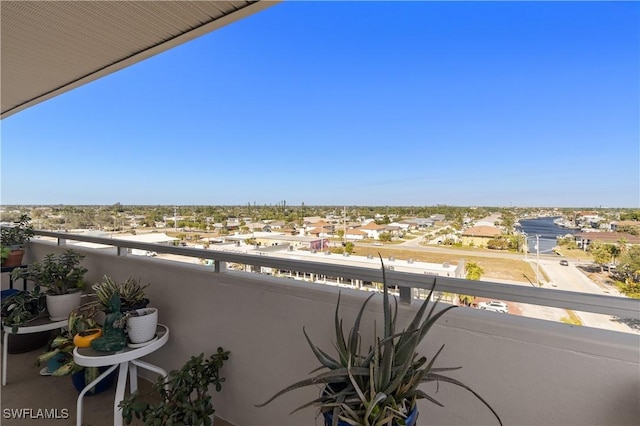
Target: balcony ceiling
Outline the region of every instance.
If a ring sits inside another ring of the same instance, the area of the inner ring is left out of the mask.
[[[29,1],[11,1],[3,0],[0,4],[1,48],[1,118],[5,118],[22,110],[157,54],[273,5],[272,1]]]

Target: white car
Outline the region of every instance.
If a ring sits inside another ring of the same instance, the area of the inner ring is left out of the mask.
[[[508,307],[506,303],[498,301],[492,301],[488,302],[480,302],[478,305],[479,309],[488,310],[501,313],[508,313]]]

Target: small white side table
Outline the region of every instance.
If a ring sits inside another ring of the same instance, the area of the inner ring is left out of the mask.
[[[44,318],[39,318],[23,326],[20,326],[15,333],[12,332],[12,326],[3,326],[4,332],[2,354],[2,386],[6,385],[7,373],[8,343],[8,338],[9,334],[29,334],[58,329],[68,326],[68,318],[60,321],[53,321],[46,317]]]
[[[138,359],[153,352],[160,348],[169,340],[169,330],[167,326],[158,323],[156,334],[157,338],[145,346],[133,348],[127,347],[117,352],[100,352],[90,348],[75,348],[73,352],[74,360],[76,364],[87,367],[98,367],[111,366],[84,388],[80,393],[77,400],[77,413],[76,422],[77,426],[82,426],[82,406],[84,394],[98,383],[119,367],[118,378],[114,403],[114,426],[124,425],[121,410],[118,405],[124,398],[125,388],[128,375],[130,384],[130,392],[135,392],[137,388],[137,366],[167,377],[167,372],[163,369]]]

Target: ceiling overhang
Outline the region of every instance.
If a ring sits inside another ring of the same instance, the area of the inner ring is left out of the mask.
[[[276,1],[13,1],[1,0],[0,5],[1,49],[1,79],[1,118],[5,118],[22,110],[126,67],[274,5]]]

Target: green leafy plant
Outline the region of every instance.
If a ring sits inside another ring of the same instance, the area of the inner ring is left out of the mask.
[[[24,278],[34,282],[37,287],[43,286],[47,288],[47,293],[59,295],[69,293],[84,287],[83,277],[88,270],[80,265],[81,260],[86,256],[70,249],[57,256],[52,254],[46,255],[42,262],[34,262],[26,268],[15,269],[12,273],[15,279]]]
[[[2,321],[4,325],[12,327],[12,333],[16,333],[19,326],[45,315],[47,312],[45,295],[41,293],[36,289],[32,291],[21,291],[15,294],[9,296],[2,302],[1,311]]]
[[[151,284],[141,285],[139,280],[130,277],[122,282],[117,282],[105,275],[102,282],[94,284],[91,288],[94,290],[100,304],[104,310],[108,307],[109,301],[114,294],[117,294],[121,302],[121,311],[125,312],[146,307],[149,302],[144,290]]]
[[[6,247],[2,246],[4,247],[0,247],[0,259],[3,261],[9,258],[9,256],[11,252],[12,251],[10,247]]]
[[[97,378],[100,373],[98,367],[83,367],[76,364],[73,360],[73,351],[75,347],[73,339],[76,334],[97,328],[96,316],[100,311],[94,303],[86,303],[73,310],[69,316],[68,327],[52,340],[49,345],[46,351],[37,357],[36,366],[45,363],[54,357],[58,357],[58,368],[52,372],[52,376],[63,376],[85,370],[85,385]]]
[[[219,392],[225,379],[220,377],[220,370],[225,362],[229,357],[229,351],[225,351],[220,347],[209,358],[205,358],[203,353],[197,356],[193,356],[178,370],[172,370],[166,379],[160,377],[153,387],[153,392],[160,394],[161,400],[157,403],[143,402],[135,391],[119,404],[126,424],[130,424],[134,416],[138,419],[142,419],[145,425],[172,425],[209,426],[213,423],[210,417],[216,412],[211,402],[212,397],[209,391],[209,386],[214,385],[216,391]]]
[[[362,348],[360,327],[364,311],[368,303],[375,294],[368,297],[363,304],[348,335],[343,332],[343,320],[339,317],[340,295],[336,307],[334,321],[337,356],[333,356],[316,346],[303,328],[304,334],[312,351],[322,366],[317,369],[323,371],[315,376],[295,383],[278,392],[258,407],[264,406],[285,393],[302,387],[319,385],[323,388],[319,397],[297,408],[294,412],[310,406],[316,406],[322,414],[330,414],[334,426],[341,420],[351,425],[404,425],[406,417],[414,407],[418,399],[425,399],[439,406],[444,406],[417,386],[427,382],[445,382],[468,390],[490,409],[500,424],[500,418],[490,405],[479,395],[465,384],[442,373],[462,367],[438,368],[433,365],[443,349],[443,344],[430,360],[418,354],[416,348],[439,318],[455,306],[449,306],[436,312],[437,301],[427,310],[433,291],[420,307],[410,324],[402,331],[396,332],[397,303],[395,299],[395,309],[391,306],[384,264],[380,257],[382,263],[384,332],[382,336],[377,336],[374,325],[374,344],[366,350]]]
[[[24,214],[11,226],[1,227],[0,230],[0,240],[3,247],[8,247],[14,249],[23,247],[34,235],[33,228],[28,215]]]

